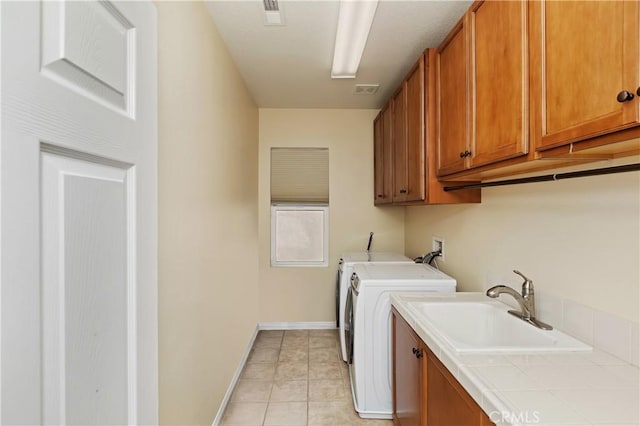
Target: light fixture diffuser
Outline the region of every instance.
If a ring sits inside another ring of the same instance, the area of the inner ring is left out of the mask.
[[[355,78],[378,4],[378,0],[341,0],[340,3],[338,23],[337,29],[331,78]]]

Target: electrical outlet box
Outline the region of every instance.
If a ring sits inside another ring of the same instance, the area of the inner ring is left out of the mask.
[[[445,262],[445,255],[444,242],[445,242],[443,238],[434,236],[433,238],[432,236],[432,250],[435,251],[441,250],[439,251],[441,252],[440,259]]]

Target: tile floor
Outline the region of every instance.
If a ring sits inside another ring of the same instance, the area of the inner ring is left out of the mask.
[[[349,426],[353,425],[392,426],[392,420],[363,420],[354,411],[347,367],[340,357],[338,332],[334,330],[271,330],[259,332],[248,359],[222,420],[222,425],[253,426],[283,426],[320,425]]]

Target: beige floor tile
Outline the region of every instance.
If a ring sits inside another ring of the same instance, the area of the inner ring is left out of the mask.
[[[287,330],[283,333],[285,337],[308,337],[309,335],[309,330]]]
[[[277,362],[280,351],[280,348],[258,347],[252,349],[247,360],[247,363],[273,363]]]
[[[299,362],[303,361],[308,362],[308,350],[300,348],[293,348],[285,347],[281,349],[280,354],[278,360],[280,362]]]
[[[278,362],[275,373],[275,381],[298,380],[308,380],[308,363],[305,361],[297,361],[295,362]]]
[[[321,329],[319,330],[310,330],[309,332],[309,336],[320,337],[333,337],[335,338],[338,334],[338,329]]]
[[[355,410],[352,403],[348,401],[340,401],[334,403],[333,408],[334,415],[335,419],[337,425],[358,425],[372,421],[368,420],[361,419]]]
[[[307,425],[307,402],[270,402],[267,408],[264,424],[266,426],[302,426]]]
[[[341,375],[342,378],[349,379],[349,369],[348,364],[340,360],[338,364],[340,369]]]
[[[230,402],[227,406],[224,416],[221,423],[224,426],[262,426],[267,408],[267,403],[235,402]]]
[[[282,341],[282,337],[272,337],[266,336],[264,337],[258,336],[254,342],[253,348],[280,348]]]
[[[269,402],[286,402],[307,401],[308,389],[308,382],[305,380],[293,380],[289,381],[274,381]]]
[[[334,412],[333,402],[308,402],[308,426],[314,426],[335,425],[336,423]]]
[[[260,330],[258,334],[258,337],[281,337],[285,334],[285,330]]]
[[[268,402],[271,392],[273,384],[271,381],[240,380],[239,380],[231,398],[231,402]]]
[[[346,398],[346,395],[342,379],[328,379],[324,380],[309,380],[309,401],[324,401],[341,400]]]
[[[309,344],[308,337],[304,336],[300,337],[291,337],[285,336],[282,343],[282,348],[291,349],[295,349],[308,350]]]
[[[262,330],[258,334],[246,365],[223,418],[221,425],[244,426],[262,425],[271,426],[302,425],[308,424],[312,426],[328,425],[333,426],[391,426],[393,421],[361,419],[353,409],[348,365],[341,360],[339,349],[339,336],[336,330]]]
[[[349,396],[350,398],[351,394],[351,385],[350,378],[348,377],[344,378],[342,378],[342,380],[343,386],[346,392]]]
[[[331,363],[310,363],[309,368],[309,379],[340,379],[342,378],[339,365],[335,362]]]
[[[331,362],[338,361],[342,362],[339,357],[339,353],[336,347],[330,347],[328,348],[313,348],[309,349],[309,359],[310,363],[327,363]]]
[[[360,419],[358,425],[359,426],[394,426],[393,420],[389,419]]]
[[[335,338],[330,337],[322,336],[309,336],[309,349],[322,348],[335,348],[337,347]]]
[[[275,372],[276,364],[272,363],[258,363],[254,364],[246,364],[243,370],[243,373],[241,377],[244,380],[273,380]]]

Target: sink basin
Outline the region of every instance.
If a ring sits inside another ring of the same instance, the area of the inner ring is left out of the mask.
[[[421,319],[431,332],[439,336],[453,347],[457,352],[464,353],[487,352],[522,352],[561,351],[590,351],[591,347],[557,330],[541,330],[509,314],[507,306],[499,302],[492,301],[482,302],[422,302],[414,301],[409,303],[409,308]]]

